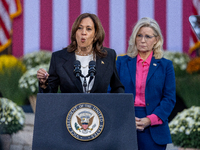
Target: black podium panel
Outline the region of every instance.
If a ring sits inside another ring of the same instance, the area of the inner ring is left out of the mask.
[[[98,93],[82,94],[62,93],[44,93],[46,94],[40,93],[37,96],[37,102],[35,118],[33,138],[33,144],[32,149],[35,150],[137,150],[137,143],[135,121],[134,103],[132,94],[118,93],[120,94]],[[66,118],[69,112],[73,107],[80,103],[89,103],[99,108],[102,113],[104,117],[104,126],[103,130],[100,135],[96,138],[92,140],[88,141],[81,141],[73,137],[69,132],[66,126]]]

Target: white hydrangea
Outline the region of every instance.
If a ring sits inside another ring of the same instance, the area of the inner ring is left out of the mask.
[[[191,132],[192,131],[197,128],[200,128],[200,107],[196,106],[192,106],[191,108],[183,110],[182,112],[179,112],[169,124],[171,134],[178,134],[179,131],[180,132],[185,132],[185,134],[189,135]],[[177,131],[178,129],[178,132]]]
[[[180,132],[183,132],[185,129],[184,125],[183,127],[182,125],[179,129]]]
[[[183,71],[186,70],[188,62],[190,61],[190,59],[189,55],[188,55],[184,53],[176,52],[168,51],[164,51],[164,58],[168,59],[172,61],[175,69],[179,69]]]
[[[188,129],[186,129],[185,134],[188,135],[189,135],[191,131]]]
[[[22,58],[23,62],[26,66],[26,67],[28,70],[33,68],[41,64],[49,64],[50,62],[51,57],[52,53],[53,52],[43,50],[39,50],[41,51],[38,51],[26,54],[23,58],[23,60]]]
[[[38,70],[41,68],[44,68],[47,72],[49,68],[49,64],[42,64],[40,65],[39,65],[33,68],[26,71],[20,79],[19,82],[19,87],[23,89],[27,90],[27,92],[31,95],[37,94],[38,90],[38,80],[36,75]]]
[[[20,107],[12,101],[6,98],[0,98],[0,119],[0,126],[1,124],[3,128],[1,128],[2,131],[0,132],[4,132],[1,134],[8,133],[6,134],[11,134],[17,132],[17,131],[22,129],[24,125],[25,120],[25,116],[24,112],[21,107]]]
[[[1,118],[0,122],[5,122],[5,118],[3,118],[5,117]]]

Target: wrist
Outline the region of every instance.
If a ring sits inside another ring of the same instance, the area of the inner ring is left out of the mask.
[[[46,89],[48,85],[47,81],[44,83],[40,83],[39,81],[39,86],[44,89]]]

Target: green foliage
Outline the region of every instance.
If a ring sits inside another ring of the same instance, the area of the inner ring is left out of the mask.
[[[192,106],[200,106],[200,87],[199,89],[200,83],[200,75],[198,74],[191,74],[193,75],[188,74],[187,75],[180,77],[176,77],[176,90],[179,95],[183,100],[185,104],[188,108]]]
[[[18,105],[22,105],[26,103],[26,95],[25,91],[24,91],[18,87],[18,82],[23,73],[16,67],[17,68],[11,68],[8,70],[5,69],[5,70],[4,74],[0,74],[0,90],[3,96],[4,97],[5,97],[12,100],[14,102],[18,104]]]
[[[186,109],[179,113],[177,115],[169,124],[172,141],[174,145],[186,148],[200,148],[200,111],[200,107],[197,107],[193,106],[192,108]]]
[[[26,102],[26,93],[18,87],[18,82],[21,76],[22,76],[26,69],[24,65],[17,59],[13,56],[7,55],[4,55],[0,56],[0,91],[3,97],[10,99],[19,105],[24,105]]]
[[[20,130],[23,129],[25,120],[25,116],[23,111],[21,107],[17,106],[17,104],[6,98],[0,98],[0,128],[1,134],[10,134],[15,133]]]
[[[196,74],[189,74],[186,70],[188,66],[188,63],[191,61],[190,56],[184,53],[175,52],[165,51],[164,53],[164,57],[172,61],[174,67],[176,79],[176,90],[177,94],[181,97],[185,104],[188,108],[194,105],[196,106],[200,106],[200,87],[199,89],[200,81],[200,75]]]

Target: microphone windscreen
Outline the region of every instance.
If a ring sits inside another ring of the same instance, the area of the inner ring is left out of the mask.
[[[75,76],[79,78],[82,74],[81,73],[81,68],[80,70],[81,66],[80,61],[76,60],[74,62],[74,72]]]
[[[94,61],[90,61],[89,64],[89,66],[96,66],[96,62]]]
[[[74,62],[74,66],[79,66],[80,65],[80,61],[79,60],[75,60]]]

